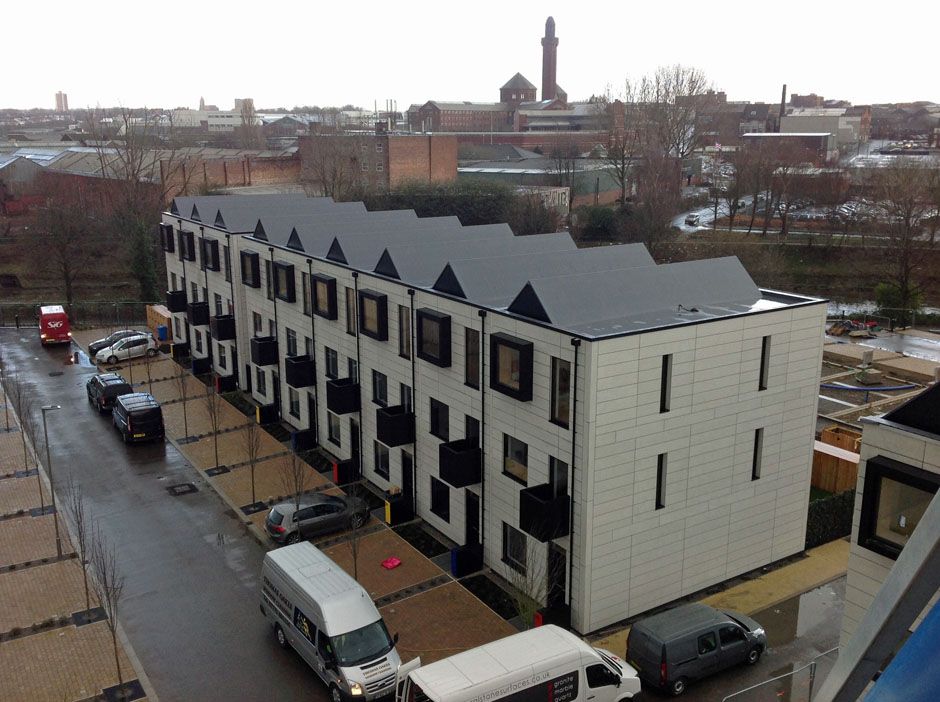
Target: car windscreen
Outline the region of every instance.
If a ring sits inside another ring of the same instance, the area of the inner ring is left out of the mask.
[[[373,660],[385,654],[392,649],[394,645],[383,620],[381,619],[356,630],[331,637],[332,647],[339,666],[348,666],[359,665]]]

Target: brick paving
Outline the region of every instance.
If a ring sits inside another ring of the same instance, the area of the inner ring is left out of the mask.
[[[17,606],[0,608],[0,633],[9,631],[15,627],[26,628],[51,617],[70,616],[73,612],[86,610],[82,572],[78,559],[72,559],[55,562],[8,572],[0,576],[0,602],[16,602]],[[98,606],[94,593],[90,592],[91,607]]]
[[[57,556],[55,540],[54,519],[50,513],[39,517],[24,516],[0,521],[0,565],[20,564]],[[71,546],[60,514],[59,530],[63,553],[71,552]]]
[[[39,480],[35,474],[27,477],[0,479],[0,515],[11,514],[19,510],[26,510],[41,507]],[[44,484],[42,490],[42,504],[48,504],[51,500],[51,495]],[[19,460],[22,464],[22,455]]]
[[[22,440],[22,436],[19,431],[9,432],[3,431],[0,435],[0,475],[5,475],[24,469],[24,454]],[[35,468],[34,457],[28,453],[29,467]]]

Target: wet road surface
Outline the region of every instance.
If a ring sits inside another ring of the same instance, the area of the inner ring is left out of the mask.
[[[108,542],[115,546],[118,565],[126,580],[119,615],[128,639],[161,700],[327,699],[326,690],[313,671],[293,652],[279,649],[259,608],[259,578],[264,549],[248,535],[228,508],[170,443],[125,446],[106,415],[98,415],[88,404],[84,384],[95,371],[84,356],[77,365],[71,363],[73,348],[41,348],[36,329],[0,329],[6,375],[15,371],[31,387],[37,413],[40,405],[59,404],[63,410],[46,413],[54,478],[60,500],[68,475],[83,489],[87,517],[96,519]],[[179,483],[194,483],[199,491],[173,498],[166,488]]]

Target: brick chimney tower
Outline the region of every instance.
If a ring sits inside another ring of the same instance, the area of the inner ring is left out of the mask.
[[[543,48],[542,89],[541,100],[547,100],[556,98],[556,74],[557,52],[558,40],[555,36],[555,23],[551,16],[547,18],[545,26],[545,35],[541,41]]]

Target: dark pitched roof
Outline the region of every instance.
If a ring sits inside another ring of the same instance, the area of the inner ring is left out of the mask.
[[[907,402],[885,414],[883,418],[893,423],[902,425],[920,431],[940,436],[940,384],[935,384]]]
[[[522,89],[533,90],[537,87],[524,77],[521,73],[517,72],[509,81],[501,87],[501,90],[512,89]]]

